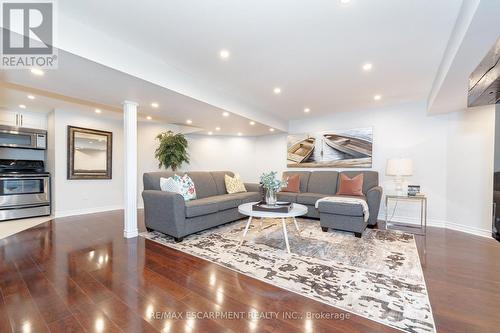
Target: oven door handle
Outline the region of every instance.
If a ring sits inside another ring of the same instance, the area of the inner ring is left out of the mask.
[[[22,177],[0,177],[0,180],[44,180],[44,181],[49,178],[47,177],[31,177],[26,176]]]

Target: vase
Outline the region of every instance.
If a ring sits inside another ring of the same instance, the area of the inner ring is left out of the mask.
[[[271,206],[275,206],[277,202],[277,194],[275,190],[273,189],[267,189],[265,200],[266,200],[266,204]]]

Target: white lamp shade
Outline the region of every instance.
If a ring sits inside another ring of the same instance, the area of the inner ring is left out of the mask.
[[[413,163],[412,159],[406,158],[393,158],[388,160],[386,168],[386,175],[389,176],[411,176],[413,173]]]

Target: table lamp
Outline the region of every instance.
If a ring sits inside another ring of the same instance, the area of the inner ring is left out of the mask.
[[[403,195],[403,185],[404,177],[412,176],[413,172],[413,163],[412,159],[406,158],[392,158],[387,161],[386,171],[386,175],[394,177],[395,187],[397,195]]]

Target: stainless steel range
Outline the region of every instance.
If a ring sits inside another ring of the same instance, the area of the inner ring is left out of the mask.
[[[50,174],[44,170],[44,161],[21,160],[0,159],[0,221],[30,217],[50,215],[51,211],[50,178]]]

